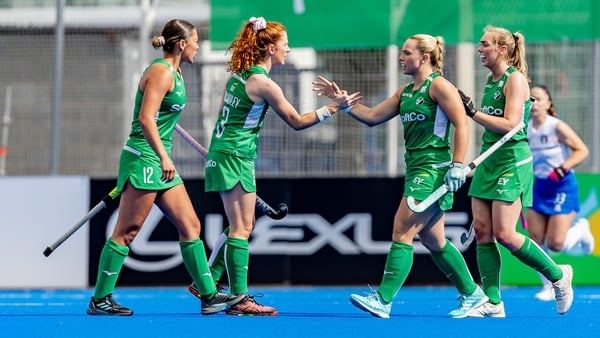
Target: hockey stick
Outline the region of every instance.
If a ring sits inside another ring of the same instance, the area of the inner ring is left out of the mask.
[[[283,218],[287,215],[288,209],[287,205],[283,203],[279,204],[278,211],[274,209],[258,196],[256,196],[256,207],[266,215],[274,220],[278,220]],[[175,127],[175,129],[183,138],[189,144],[205,159],[209,151],[205,148],[190,135],[184,128],[177,124]]]
[[[111,202],[115,200],[118,196],[116,186],[112,190],[71,228],[52,244],[43,251],[44,256],[48,257],[51,253],[63,243],[77,231],[87,222],[101,211]],[[280,204],[278,210],[274,209],[259,197],[257,195],[256,207],[266,215],[271,218],[277,220],[281,219],[287,215],[288,209],[287,205],[283,203]],[[207,150],[203,147],[180,126],[176,125],[177,132],[205,158]]]
[[[519,131],[524,128],[524,122],[521,122],[508,132],[499,140],[495,143],[483,153],[463,168],[463,171],[465,176],[473,170],[482,162],[509,140]],[[445,194],[448,192],[448,187],[445,183],[435,190],[426,198],[420,203],[416,204],[413,196],[408,196],[407,201],[408,207],[414,212],[422,212],[425,210],[438,200]]]
[[[475,236],[474,227],[474,221],[473,221],[470,226],[467,232],[462,234],[460,240],[462,245],[469,246],[473,240]]]
[[[521,223],[523,229],[527,229],[528,228],[528,224],[525,216],[523,210],[521,210],[520,215],[519,214]]]
[[[46,248],[43,252],[44,256],[48,257],[53,251],[70,237],[78,230],[87,222],[107,206],[111,202],[115,200],[118,196],[117,187],[115,187],[98,203],[83,217],[71,228],[66,232],[52,244]]]

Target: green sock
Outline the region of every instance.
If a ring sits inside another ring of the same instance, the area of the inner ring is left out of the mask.
[[[228,236],[230,228],[228,226],[219,237],[215,244],[215,247],[213,248],[213,252],[210,257],[209,262],[211,273],[215,282],[220,281],[226,269],[224,251],[225,253],[225,248],[226,240]]]
[[[127,246],[123,246],[111,239],[108,239],[102,250],[99,263],[97,279],[95,287],[94,296],[95,300],[98,300],[112,293],[115,287],[117,279],[126,258],[129,252],[129,248]]]
[[[198,239],[182,241],[179,244],[184,264],[191,276],[201,295],[210,297],[216,294],[216,287],[208,266],[203,240]]]
[[[227,271],[229,278],[230,285],[229,286],[231,294],[244,294],[248,293],[247,280],[249,259],[248,240],[237,238],[233,238],[229,237],[226,242],[225,256]]]
[[[543,250],[541,247],[540,247],[528,237],[525,237],[525,241],[522,247],[518,250],[510,253],[525,264],[533,268],[545,276],[549,281],[554,282],[562,278],[562,271]]]
[[[478,244],[476,250],[478,266],[484,292],[488,297],[491,304],[498,304],[501,302],[500,289],[500,281],[501,257],[499,249],[496,243],[485,243],[483,244]]]
[[[456,247],[448,240],[446,238],[446,243],[442,249],[436,252],[431,252],[431,257],[440,270],[445,274],[461,294],[470,294],[474,292],[477,287],[470,273],[463,257]]]
[[[413,246],[405,243],[393,242],[387,256],[384,273],[378,292],[386,302],[391,302],[405,281],[411,269],[413,261]]]

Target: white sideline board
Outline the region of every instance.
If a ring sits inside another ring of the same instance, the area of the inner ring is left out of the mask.
[[[88,176],[0,176],[0,288],[9,289],[79,288],[88,286],[89,224],[85,224],[81,229],[60,246],[48,257],[43,256],[43,250],[61,236],[86,214],[89,208],[90,180]]]

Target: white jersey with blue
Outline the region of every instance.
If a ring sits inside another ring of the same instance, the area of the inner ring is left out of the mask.
[[[543,123],[537,128],[533,128],[533,123],[529,123],[527,132],[529,146],[533,157],[533,165],[535,178],[533,192],[533,204],[531,208],[539,213],[546,215],[565,214],[579,211],[579,198],[578,185],[573,170],[569,171],[561,181],[557,182],[547,177],[556,167],[560,167],[569,156],[569,148],[564,144],[560,143],[556,134],[556,126],[561,120],[555,117],[548,115]]]
[[[556,132],[556,126],[561,120],[553,116],[548,115],[543,123],[536,129],[530,121],[527,132],[529,145],[533,158],[534,176],[540,178],[547,178],[554,168],[561,166],[569,156],[569,148],[564,144],[559,142]]]

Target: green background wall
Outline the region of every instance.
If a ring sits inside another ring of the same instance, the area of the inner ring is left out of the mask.
[[[594,174],[576,174],[580,187],[580,201],[581,205],[580,216],[585,217],[589,220],[593,234],[596,240],[596,244],[593,254],[589,256],[574,257],[564,254],[551,253],[551,257],[559,264],[571,264],[574,269],[574,278],[573,283],[579,285],[596,285],[600,284],[600,208],[598,191],[600,186],[600,175]],[[502,284],[507,285],[540,285],[540,280],[537,273],[519,261],[505,249],[501,248],[503,262],[502,275]],[[526,233],[519,223],[518,228],[521,232]]]
[[[321,49],[385,47],[391,44],[401,44],[409,36],[416,33],[425,33],[443,36],[449,45],[461,42],[477,42],[482,34],[482,29],[489,24],[505,27],[513,31],[521,31],[529,42],[559,41],[566,39],[573,41],[600,39],[600,1],[592,0],[502,0],[432,0],[428,1],[414,0],[280,0],[212,0],[210,32],[209,36],[214,49],[225,49],[233,39],[243,23],[253,16],[264,16],[266,20],[282,22],[287,28],[292,47],[310,47]]]

